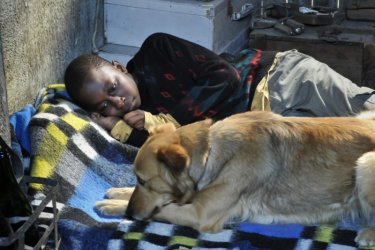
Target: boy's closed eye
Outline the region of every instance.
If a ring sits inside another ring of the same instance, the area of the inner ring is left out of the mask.
[[[109,90],[109,94],[112,95],[114,94],[116,90],[118,85],[117,81],[114,81],[114,83],[113,81]]]
[[[107,101],[103,101],[98,107],[97,112],[99,112],[101,115],[106,116],[108,115],[108,109],[110,105],[109,101],[105,100]],[[118,85],[117,81],[115,81],[111,83],[109,88],[108,89],[108,95],[111,96],[116,96],[116,92]]]
[[[117,87],[117,85],[118,85],[116,81],[112,83],[111,89],[111,93],[113,93],[113,91],[115,91]]]
[[[109,106],[109,102],[108,101],[104,101],[99,107],[99,111],[98,109],[99,113],[102,113],[100,114],[105,115],[105,111],[107,110]]]

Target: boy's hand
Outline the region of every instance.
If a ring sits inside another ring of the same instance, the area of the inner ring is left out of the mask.
[[[127,113],[123,116],[123,119],[128,125],[137,129],[140,130],[144,129],[145,119],[145,115],[143,110],[138,110],[140,109],[132,111],[131,111]]]
[[[113,130],[112,129],[115,125],[121,118],[113,116],[108,116],[106,117],[96,112],[92,112],[90,115],[91,119],[100,126],[104,128],[105,130],[109,131]]]

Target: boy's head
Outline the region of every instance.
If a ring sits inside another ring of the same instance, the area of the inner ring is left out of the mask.
[[[105,116],[117,116],[121,117],[126,113],[139,108],[141,102],[138,89],[133,77],[128,73],[125,67],[116,61],[110,62],[96,55],[88,54],[84,54],[73,60],[68,66],[65,72],[64,80],[68,94],[70,95],[73,101],[88,111],[93,112],[97,112]]]
[[[66,86],[67,91],[70,97],[78,104],[86,108],[84,104],[80,103],[81,102],[80,93],[85,83],[88,79],[91,71],[98,69],[106,65],[111,65],[110,62],[98,56],[90,54],[85,54],[80,56],[79,56],[72,61],[68,66],[65,72],[64,78],[64,82]]]

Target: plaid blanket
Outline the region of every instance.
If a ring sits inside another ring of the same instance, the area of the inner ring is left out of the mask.
[[[107,217],[98,213],[94,209],[95,202],[104,198],[105,191],[110,187],[133,186],[136,181],[132,171],[132,163],[137,152],[137,148],[118,142],[108,135],[105,131],[90,120],[87,113],[71,102],[65,92],[64,86],[56,83],[41,91],[37,99],[36,106],[37,111],[30,121],[29,128],[31,147],[31,174],[35,176],[56,179],[59,183],[59,190],[56,195],[60,206],[60,219],[58,223],[58,228],[62,239],[60,249],[190,249],[247,249],[310,250],[315,249],[346,250],[358,249],[354,241],[358,225],[344,222],[334,225],[325,225],[307,226],[295,224],[291,225],[263,225],[244,223],[229,226],[221,232],[216,234],[202,233],[190,228],[166,223],[154,222],[131,221],[118,217]],[[35,185],[34,189],[42,193],[48,191],[46,187]]]

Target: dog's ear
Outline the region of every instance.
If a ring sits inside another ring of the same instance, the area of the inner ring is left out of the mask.
[[[158,133],[169,132],[174,132],[176,129],[175,125],[172,123],[165,123],[167,124],[163,124],[151,127],[148,132],[149,132],[150,137],[151,136]]]
[[[157,156],[158,160],[165,163],[168,167],[172,173],[173,175],[177,176],[188,166],[190,158],[185,148],[181,146],[181,145],[177,143],[173,143],[173,144],[159,148],[157,152]]]

